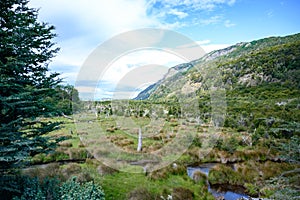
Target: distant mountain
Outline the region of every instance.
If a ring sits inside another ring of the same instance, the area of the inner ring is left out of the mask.
[[[271,135],[275,137],[289,137],[295,134],[300,135],[300,34],[296,34],[291,36],[266,38],[249,42],[242,42],[224,49],[213,51],[198,59],[191,62],[178,65],[170,69],[163,79],[152,85],[138,95],[135,99],[145,99],[158,102],[167,102],[171,104],[185,106],[180,108],[190,107],[194,110],[198,105],[199,110],[196,115],[204,122],[210,122],[213,114],[212,105],[212,92],[218,88],[222,88],[226,97],[226,109],[224,126],[234,128],[240,131],[247,131],[254,134],[253,138],[268,137]],[[192,104],[191,102],[195,102],[199,105]],[[184,100],[185,105],[181,105]]]
[[[169,69],[167,73],[166,73],[162,79],[155,83],[149,86],[144,90],[138,94],[138,96],[133,99],[136,100],[144,100],[148,98],[149,98],[150,94],[157,89],[160,85],[165,80],[171,77],[176,75],[177,74],[181,74],[185,72],[191,67],[194,66],[190,63],[184,63],[182,64],[176,65],[176,66]]]
[[[181,64],[169,69],[168,73],[161,80],[142,91],[135,99],[144,99],[157,100],[162,98],[167,99],[172,98],[173,95],[178,94],[178,90],[182,89],[183,85],[189,84],[189,86],[198,89],[196,90],[204,89],[205,83],[209,82],[207,71],[213,71],[215,67],[222,75],[222,80],[228,89],[242,85],[254,86],[262,84],[266,82],[280,82],[299,87],[299,67],[300,63],[299,59],[300,43],[300,34],[290,35],[292,36],[280,37],[274,37],[266,38],[250,42],[244,42],[219,50],[213,51],[198,59],[189,63]]]

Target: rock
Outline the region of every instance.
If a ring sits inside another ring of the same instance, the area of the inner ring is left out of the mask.
[[[173,163],[172,165],[173,169],[176,169],[178,167],[176,163]]]
[[[221,159],[221,163],[226,164],[228,161],[228,159],[223,157]]]

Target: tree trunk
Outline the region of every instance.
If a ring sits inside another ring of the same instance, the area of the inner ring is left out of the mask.
[[[139,128],[139,132],[138,141],[138,145],[137,149],[138,153],[140,151],[142,151],[142,133],[141,128]]]

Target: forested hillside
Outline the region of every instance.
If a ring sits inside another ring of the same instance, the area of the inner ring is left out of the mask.
[[[257,139],[260,137],[289,137],[299,134],[300,126],[299,96],[300,92],[300,34],[296,34],[291,36],[281,37],[272,37],[245,43],[240,43],[224,49],[212,52],[200,59],[186,64],[188,71],[179,71],[174,75],[160,81],[155,85],[151,86],[151,90],[147,89],[141,93],[138,97],[148,92],[148,100],[159,101],[176,101],[183,88],[189,87],[197,95],[190,97],[199,99],[199,108],[201,116],[203,120],[210,120],[211,104],[210,100],[212,87],[219,87],[226,90],[226,102],[227,108],[224,126],[234,128],[241,131],[249,131],[253,133],[253,137]]]

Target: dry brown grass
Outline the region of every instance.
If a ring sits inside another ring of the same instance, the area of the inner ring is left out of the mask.
[[[129,193],[127,198],[129,199],[127,200],[154,200],[159,198],[157,197],[155,197],[157,196],[152,194],[145,188],[137,188],[135,189]]]
[[[58,145],[62,147],[72,147],[73,146],[71,142],[69,141],[61,141],[63,142],[59,142]]]
[[[59,168],[60,168],[59,164],[57,163],[52,163],[50,164],[35,166],[25,169],[22,172],[22,174],[32,177],[39,177],[41,181],[42,180],[46,178],[52,177],[56,177],[59,176],[60,172]]]
[[[173,188],[172,197],[173,200],[193,200],[194,198],[194,193],[189,189],[181,187],[175,187],[177,188]]]
[[[91,175],[82,168],[79,164],[75,163],[70,163],[62,167],[59,173],[61,174],[61,178],[64,180],[67,180],[73,177],[76,177],[76,180],[80,182],[87,182],[92,180],[92,179]]]
[[[166,170],[166,168],[162,168],[164,169],[161,169],[151,172],[149,176],[150,180],[158,180],[167,179],[169,175],[169,171]]]
[[[112,174],[117,172],[117,170],[109,167],[103,164],[99,164],[99,166],[97,168],[97,172],[101,175],[103,176],[106,175]]]
[[[69,148],[68,151],[69,158],[72,160],[83,160],[89,157],[89,153],[86,149],[82,148],[81,149],[77,148]]]
[[[122,140],[115,142],[114,143],[119,146],[123,147],[128,146],[134,144],[134,143],[135,142],[130,139],[125,139],[123,140]]]
[[[206,184],[207,180],[207,176],[203,173],[200,171],[196,171],[195,173],[194,171],[193,177],[192,177],[195,182],[196,183],[200,183],[204,185]]]

